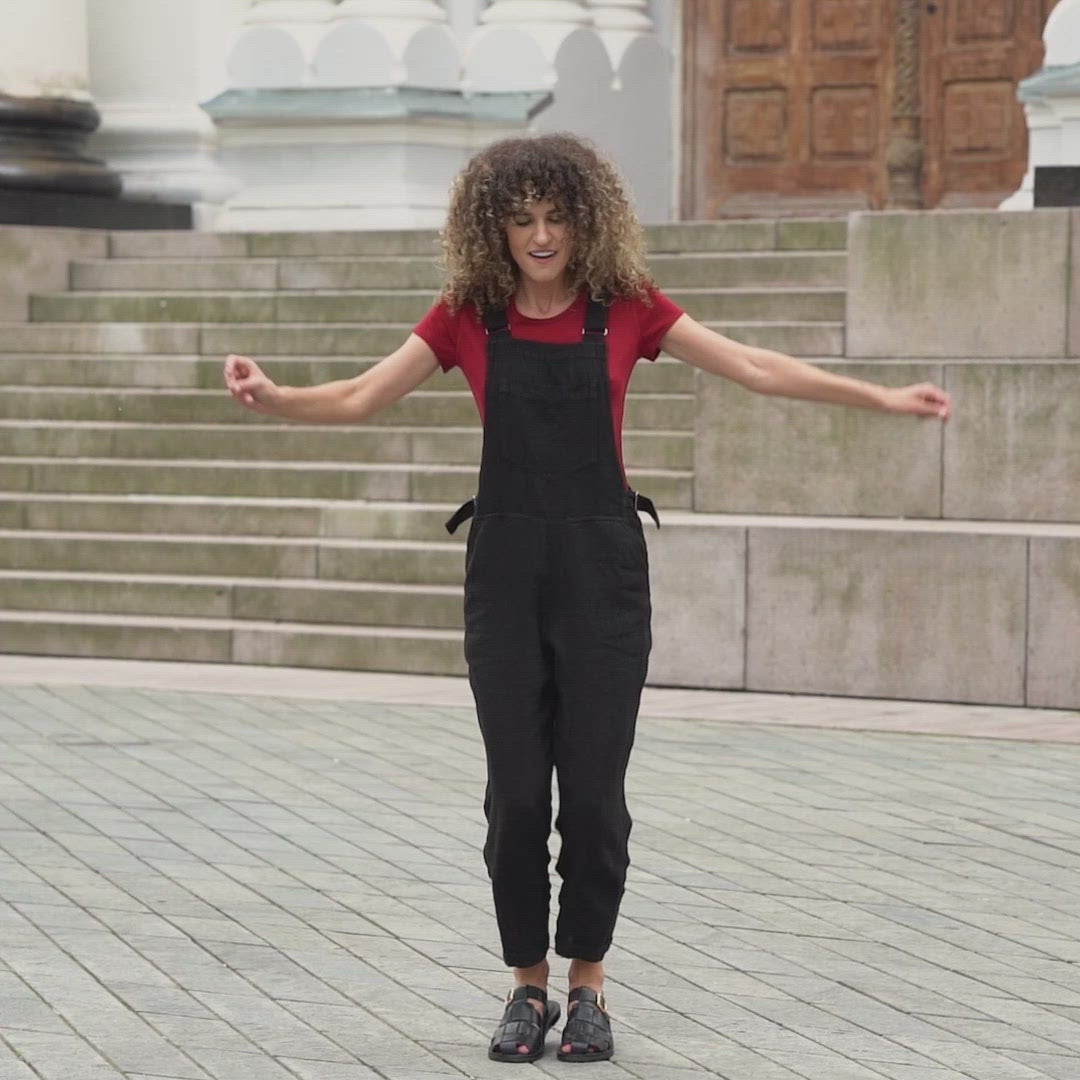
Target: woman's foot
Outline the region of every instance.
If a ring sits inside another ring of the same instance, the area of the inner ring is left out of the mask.
[[[603,996],[604,972],[602,964],[573,960],[569,971],[570,993],[568,999],[567,1018],[558,1055],[560,1059],[568,1061],[599,1061],[611,1059],[613,1052],[613,1040]]]
[[[524,968],[513,968],[515,987],[507,999],[507,1008],[492,1040],[489,1056],[498,1060],[514,1059],[512,1055],[516,1053],[521,1061],[532,1061],[540,1056],[536,1043],[537,1033],[532,1026],[532,1021],[539,1026],[539,1049],[542,1053],[543,1037],[559,1017],[559,1006],[547,1001],[546,992],[550,964],[545,960],[538,964]],[[526,1000],[537,1014],[535,1022],[519,1007],[515,1009],[515,1003]],[[510,1041],[516,1034],[522,1039],[512,1049]],[[520,993],[523,987],[527,993]]]

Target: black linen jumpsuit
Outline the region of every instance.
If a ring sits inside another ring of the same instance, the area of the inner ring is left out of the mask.
[[[552,344],[512,338],[505,309],[486,313],[488,337],[484,435],[478,494],[447,523],[450,530],[475,513],[467,543],[465,599],[465,652],[487,758],[485,861],[491,878],[504,959],[509,966],[527,967],[542,961],[549,947],[551,776],[553,765],[558,779],[561,852],[556,867],[563,881],[554,947],[560,956],[599,962],[610,945],[625,882],[631,824],[624,796],[624,781],[651,641],[647,554],[637,507],[657,516],[650,501],[628,490],[616,452],[608,381],[606,305],[589,301],[580,343]]]

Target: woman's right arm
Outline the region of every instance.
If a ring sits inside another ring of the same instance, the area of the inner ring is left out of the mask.
[[[436,355],[427,343],[414,333],[399,349],[369,369],[352,378],[303,387],[277,386],[250,357],[228,355],[224,367],[225,384],[234,399],[255,412],[308,423],[345,424],[362,421],[407,394],[435,372],[439,365]]]

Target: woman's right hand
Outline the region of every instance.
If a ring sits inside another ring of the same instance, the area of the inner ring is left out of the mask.
[[[254,411],[264,413],[272,412],[275,403],[280,395],[280,391],[276,384],[263,372],[255,361],[245,356],[229,354],[224,365],[224,378],[226,386],[233,398],[246,407]]]

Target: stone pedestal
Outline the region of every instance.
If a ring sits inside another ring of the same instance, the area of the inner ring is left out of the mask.
[[[216,229],[249,231],[437,228],[444,222],[450,181],[473,154],[496,139],[524,133],[533,114],[547,101],[544,93],[463,95],[459,92],[403,87],[308,87],[279,90],[231,90],[204,106],[219,128],[221,161],[242,184],[217,218]]]
[[[1050,15],[1044,34],[1047,50],[1043,68],[1020,84],[1018,95],[1025,108],[1030,138],[1029,167],[1019,190],[1002,204],[1001,210],[1030,209],[1034,206],[1035,168],[1042,166],[1080,166],[1080,0],[1062,0]]]
[[[5,9],[0,48],[0,189],[53,193],[62,192],[112,196],[120,192],[121,178],[98,159],[85,152],[85,141],[101,120],[90,98],[87,74],[88,69],[86,0],[37,0],[32,4],[17,4]]]

